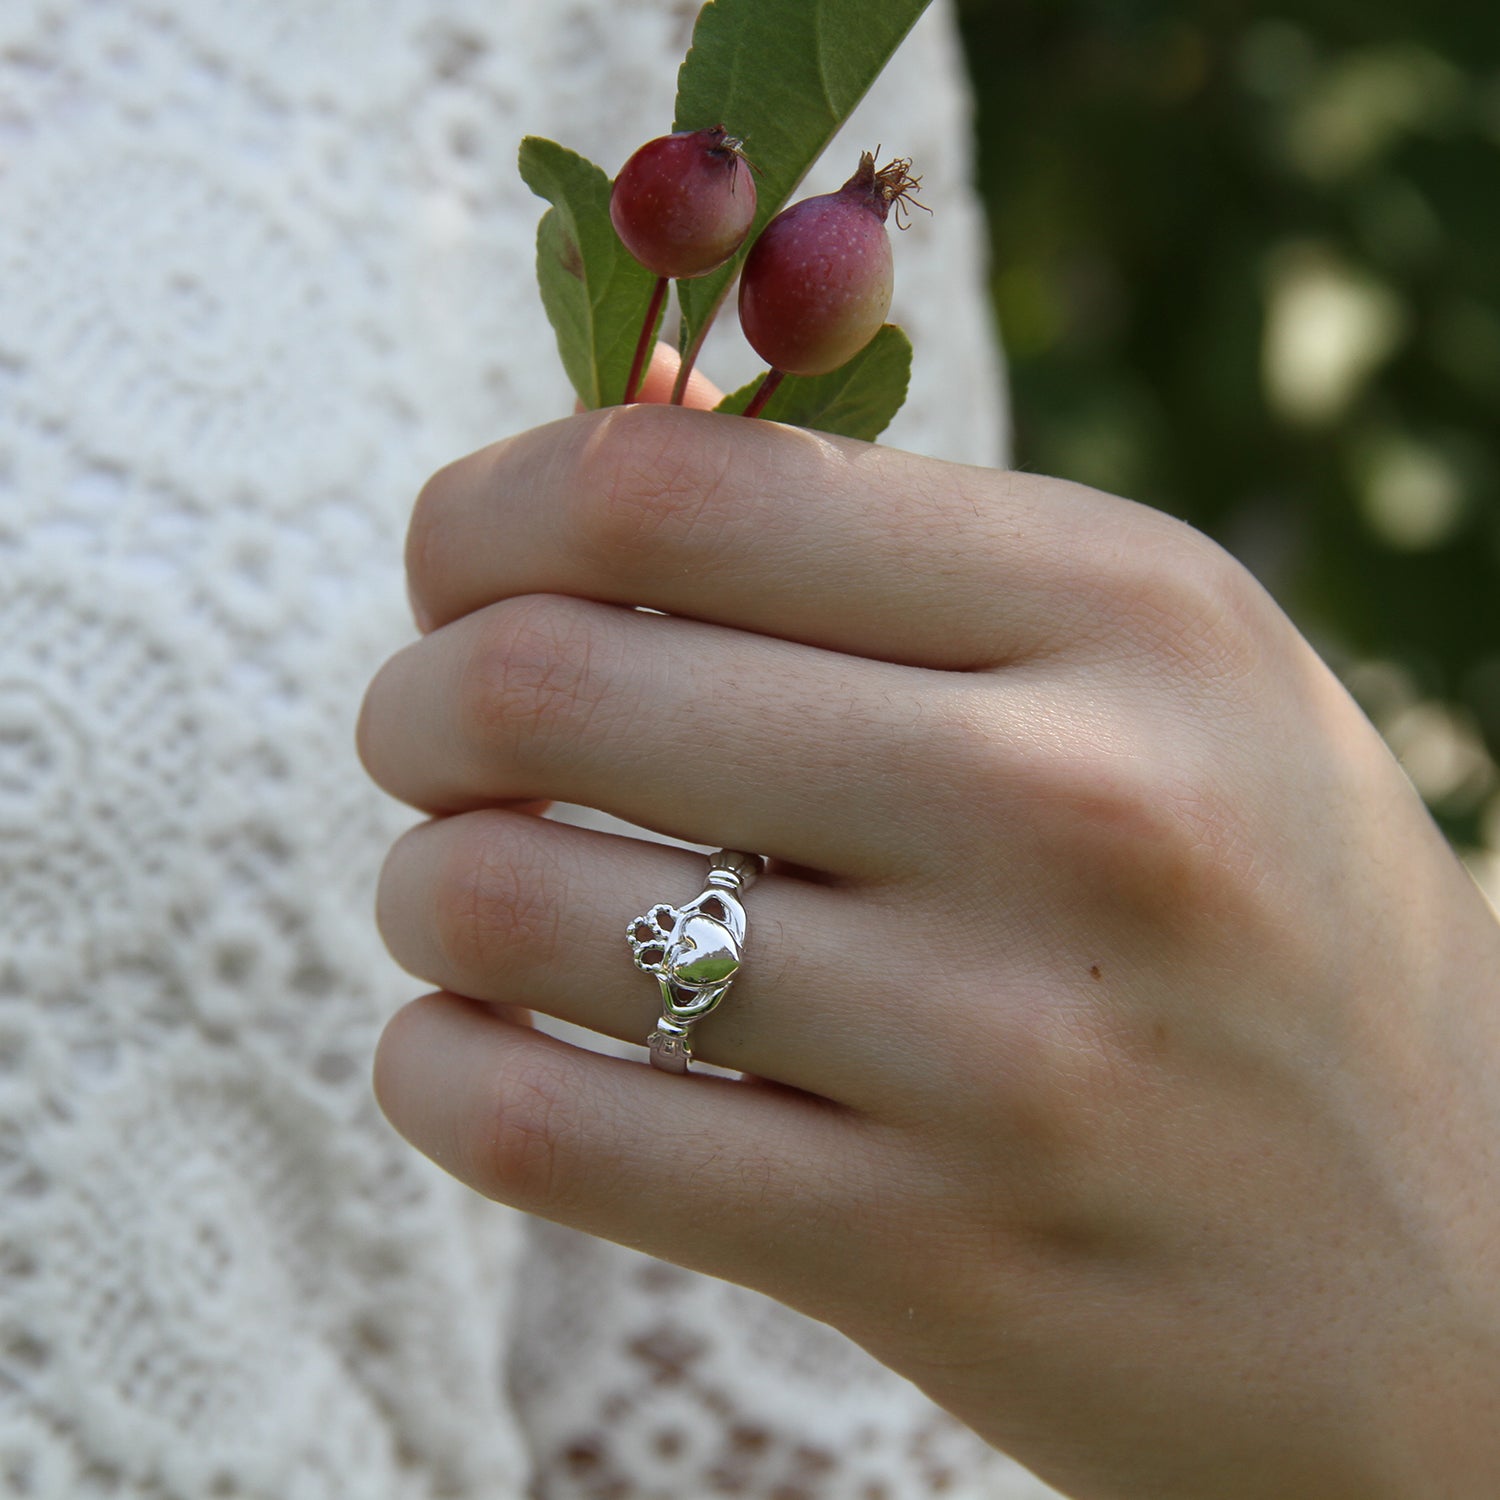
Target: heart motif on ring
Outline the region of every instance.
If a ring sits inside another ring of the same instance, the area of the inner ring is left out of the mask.
[[[644,971],[664,976],[693,989],[724,984],[733,977],[741,961],[741,945],[736,935],[726,924],[727,911],[716,896],[710,895],[683,909],[660,905],[630,924],[629,935],[635,964]]]

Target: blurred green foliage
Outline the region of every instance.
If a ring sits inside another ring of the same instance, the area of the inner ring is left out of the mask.
[[[1367,703],[1451,836],[1470,844],[1500,824],[1500,441],[1500,6],[1493,0],[1449,0],[1419,8],[1379,0],[1317,0],[1280,13],[1245,4],[1145,5],[1106,0],[958,0],[977,99],[978,176],[993,230],[993,294],[1012,372],[1017,464],[1126,494],[1183,517],[1222,541],[1255,571]]]

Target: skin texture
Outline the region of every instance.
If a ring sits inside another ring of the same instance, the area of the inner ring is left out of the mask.
[[[576,416],[485,449],[437,473],[419,496],[407,550],[411,592],[431,632],[388,662],[371,685],[358,728],[362,758],[379,785],[433,816],[396,843],[381,877],[378,921],[396,959],[439,989],[396,1014],[377,1051],[374,1087],[394,1126],[444,1167],[492,1198],[762,1290],[839,1327],[1068,1495],[1138,1500],[1491,1500],[1500,1485],[1500,929],[1373,730],[1269,597],[1214,544],[1161,514],[1065,482],[961,467],[758,422],[646,406]],[[697,1034],[698,1056],[754,1077],[673,1076],[572,1048],[522,1024],[529,1008],[639,1042],[656,1019],[654,984],[632,967],[622,934],[633,915],[703,889],[701,855],[549,823],[526,810],[551,797],[592,805],[688,841],[766,852],[774,865],[745,899],[751,927],[742,977]]]

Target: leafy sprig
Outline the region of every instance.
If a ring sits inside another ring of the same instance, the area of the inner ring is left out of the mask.
[[[781,209],[909,32],[931,0],[710,0],[697,17],[690,49],[679,71],[674,129],[687,131],[722,124],[741,140],[757,171],[758,215],[742,250],[720,270],[678,285],[683,361],[691,363],[757,232]],[[565,369],[583,406],[592,409],[620,401],[656,279],[624,250],[609,219],[610,176],[577,154],[540,137],[524,139],[519,162],[526,184],[551,204],[538,227],[537,279]],[[889,324],[861,354],[830,376],[786,379],[763,415],[844,435],[872,438],[884,429],[905,398],[910,369],[910,342]],[[749,390],[725,398],[720,411],[743,410]]]

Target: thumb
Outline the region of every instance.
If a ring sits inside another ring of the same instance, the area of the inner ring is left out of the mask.
[[[644,403],[667,404],[680,366],[680,356],[668,343],[658,341],[655,346],[637,400]],[[683,403],[686,407],[707,410],[716,406],[725,393],[696,368],[690,373],[685,389]]]

